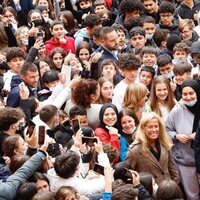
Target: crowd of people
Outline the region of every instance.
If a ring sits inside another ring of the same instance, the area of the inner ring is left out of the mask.
[[[0,0],[0,199],[17,200],[137,200],[170,200],[175,199],[200,200],[200,61],[200,2],[192,0],[57,0]]]

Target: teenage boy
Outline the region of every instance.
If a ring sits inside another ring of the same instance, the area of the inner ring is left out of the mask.
[[[121,53],[125,53],[129,50],[128,49],[126,42],[126,28],[125,30],[124,26],[117,24],[116,24],[112,26],[115,30],[117,32],[118,36],[117,41],[118,39],[118,52]]]
[[[170,79],[174,77],[173,70],[172,58],[168,55],[167,54],[163,54],[163,55],[158,56],[157,60],[158,70],[159,74],[166,76],[169,80]]]
[[[146,47],[142,50],[141,54],[142,62],[144,66],[148,66],[153,68],[155,71],[157,75],[157,59],[156,52],[157,54],[156,48],[152,47]]]
[[[116,24],[121,24],[121,25],[125,23],[131,18],[139,18],[142,13],[144,10],[144,5],[140,2],[142,1],[136,0],[125,0],[121,1],[119,8],[119,12],[120,11],[115,21]]]
[[[97,14],[103,11],[105,12],[107,9],[105,5],[105,1],[103,0],[96,0],[95,2],[94,0],[93,9],[95,14]]]
[[[153,36],[156,30],[156,24],[154,18],[150,16],[149,16],[145,17],[145,18],[142,23],[142,28],[143,28],[145,32],[146,40],[147,40],[145,46],[151,46],[156,47],[156,45],[153,39]]]
[[[142,0],[140,1],[144,4],[145,10],[145,14],[154,18],[155,19],[156,23],[158,23],[160,18],[158,12],[158,0]]]
[[[75,46],[77,49],[78,44],[83,41],[85,41],[90,42],[88,41],[92,40],[93,35],[95,30],[101,27],[102,27],[101,19],[95,14],[90,14],[85,18],[84,23],[85,28],[83,28],[79,30],[74,34],[75,42]]]
[[[179,31],[178,28],[179,22],[178,20],[174,18],[174,10],[175,12],[174,6],[169,2],[165,1],[160,4],[158,12],[160,16],[160,22],[158,24],[158,28],[163,29],[168,29],[170,32],[170,34],[174,34],[179,35]]]
[[[182,83],[186,80],[191,79],[191,75],[192,67],[188,62],[184,61],[183,62],[179,62],[181,63],[175,65],[173,69],[173,74],[174,72],[175,77],[174,79],[176,84],[176,88],[174,92],[175,97],[178,102],[181,99],[182,95],[181,96],[182,92],[182,87],[181,89]]]
[[[172,91],[175,91],[176,87],[176,84],[174,82],[174,78],[173,67],[174,67],[172,63],[172,59],[168,54],[165,54],[158,56],[157,61],[158,69],[158,73],[159,73],[169,79],[170,83],[170,84]]]
[[[82,126],[88,126],[87,111],[83,108],[79,106],[75,106],[71,108],[69,112],[70,120],[71,121],[74,119],[79,119],[81,127]]]
[[[48,56],[48,55],[54,48],[59,47],[63,49],[66,53],[67,54],[68,54],[70,50],[73,53],[75,53],[74,39],[71,37],[65,35],[66,33],[66,29],[65,31],[64,26],[62,22],[57,20],[56,20],[52,22],[50,29],[51,33],[53,37],[50,40],[46,41],[45,46],[46,52],[46,56]]]
[[[9,70],[5,73],[3,77],[4,81],[4,90],[9,92],[10,90],[12,77],[15,75],[19,75],[20,71],[25,60],[25,55],[24,51],[23,51],[18,47],[12,47],[7,51],[6,56],[7,63],[10,68],[10,70]]]
[[[195,17],[195,15],[197,15],[200,9],[200,3],[199,1],[189,0],[183,0],[175,10],[175,15],[178,16],[178,15],[183,19],[191,19],[196,20]]]
[[[134,53],[137,50],[142,50],[145,46],[146,41],[145,32],[143,28],[138,26],[135,27],[130,30],[130,44],[132,45],[133,49],[132,49]]]
[[[167,52],[166,46],[167,40],[170,35],[170,31],[167,29],[156,29],[154,35],[153,34],[153,39],[158,48],[157,47],[158,53],[159,54],[163,54],[166,50]]]
[[[178,43],[174,46],[173,51],[173,55],[174,59],[172,60],[173,64],[178,64],[179,62],[186,61],[190,62],[188,58],[190,50],[186,43],[182,42],[180,43]]]
[[[116,105],[119,111],[123,108],[122,107],[124,96],[127,86],[135,82],[136,78],[138,75],[138,69],[140,68],[141,64],[140,60],[132,54],[129,54],[125,53],[127,54],[122,54],[119,59],[119,63],[118,63],[120,71],[121,71],[124,77],[124,79],[117,84],[114,89],[114,95],[112,101],[113,104]]]

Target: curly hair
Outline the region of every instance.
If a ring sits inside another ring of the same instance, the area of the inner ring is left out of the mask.
[[[25,59],[26,54],[25,54],[23,50],[18,47],[12,47],[11,49],[10,47],[6,53],[6,58],[8,63],[9,62],[14,58],[20,57],[21,58]]]
[[[124,14],[127,12],[132,12],[136,10],[143,11],[144,11],[144,5],[138,0],[123,0],[120,5],[120,11]]]
[[[130,53],[131,54],[125,53],[127,54],[122,54],[119,58],[118,65],[121,70],[127,69],[128,70],[138,70],[138,69],[141,65],[141,63],[139,59],[134,55]]]
[[[97,81],[92,79],[81,79],[80,81],[75,84],[72,90],[72,99],[75,104],[84,108],[90,108],[90,104],[92,103],[91,95],[97,94],[96,93],[96,92],[99,87],[99,85]]]
[[[173,5],[169,2],[164,1],[164,2],[161,3],[159,7],[158,12],[159,14],[164,13],[169,13],[174,14],[175,9]]]
[[[19,108],[2,108],[0,111],[0,129],[6,131],[8,131],[11,125],[17,123],[20,119],[25,118],[25,115],[23,111]]]

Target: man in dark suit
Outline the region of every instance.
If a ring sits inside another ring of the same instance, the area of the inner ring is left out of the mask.
[[[100,32],[100,36],[101,44],[99,48],[96,51],[94,55],[95,56],[100,58],[97,59],[99,59],[97,63],[93,64],[91,69],[92,73],[92,78],[97,79],[99,75],[99,71],[100,67],[102,61],[106,59],[111,59],[115,62],[117,62],[118,58],[118,41],[117,39],[118,35],[114,28],[112,27],[103,27]]]

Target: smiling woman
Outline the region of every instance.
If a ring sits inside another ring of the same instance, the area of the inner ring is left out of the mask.
[[[177,165],[177,167],[180,173],[182,183],[187,199],[191,199],[196,200],[200,198],[199,192],[200,192],[199,184],[199,180],[197,174],[195,163],[195,157],[194,153],[193,144],[196,134],[196,132],[200,118],[200,87],[197,81],[190,79],[192,80],[187,80],[183,82],[182,87],[182,101],[179,101],[179,105],[174,107],[167,118],[166,125],[167,130],[174,143],[173,150],[172,148],[173,155]]]
[[[164,180],[173,180],[179,183],[179,178],[173,158],[171,152],[172,143],[170,139],[167,135],[164,124],[161,118],[160,118],[155,112],[147,113],[143,115],[136,133],[135,141],[131,144],[127,155],[126,162],[132,167],[130,168],[139,172],[147,172],[151,173],[154,177],[155,181],[158,185]]]
[[[165,122],[167,118],[167,117],[174,106],[176,102],[171,88],[169,80],[164,76],[157,76],[154,80],[152,86],[150,95],[148,103],[152,110],[153,111],[160,115],[164,120]]]
[[[107,103],[109,104],[104,104],[101,109],[99,115],[100,125],[95,131],[95,136],[99,137],[99,138],[102,142],[106,144],[110,144],[113,147],[119,151],[120,147],[119,141],[118,130],[118,122],[117,124],[118,118],[118,111],[115,105],[111,104]]]

